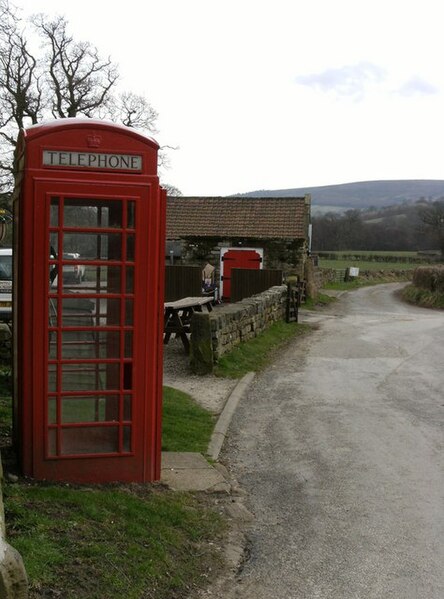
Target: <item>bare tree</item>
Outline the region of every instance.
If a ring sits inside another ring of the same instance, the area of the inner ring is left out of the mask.
[[[159,115],[146,99],[142,96],[129,92],[125,92],[120,94],[108,108],[108,114],[114,121],[119,122],[129,127],[148,131],[152,133],[157,133],[156,122]]]
[[[19,27],[19,21],[15,12],[6,0],[0,0],[0,155],[0,182],[9,186],[12,174],[12,166],[11,153],[16,143],[17,131],[29,124],[37,123],[41,115],[43,101],[41,80],[37,68],[37,61],[29,50],[27,42]]]
[[[82,116],[89,118],[109,118],[114,121],[152,133],[156,132],[157,113],[145,98],[129,92],[115,94],[119,77],[118,69],[110,59],[103,60],[94,46],[86,42],[78,42],[69,34],[67,20],[62,17],[50,19],[41,14],[33,17],[31,21],[43,45],[44,56],[30,50],[25,26],[18,16],[16,9],[6,0],[0,0],[0,192],[11,190],[13,169],[12,164],[13,152],[19,130],[49,117],[62,118]],[[161,152],[161,163],[165,155]]]
[[[166,183],[162,183],[162,187],[166,190],[167,194],[167,196],[172,197],[179,197],[183,195],[181,191],[176,187],[170,184]]]
[[[101,112],[102,118],[109,118],[115,122],[120,122],[124,125],[149,132],[153,134],[158,133],[156,124],[158,116],[158,113],[144,97],[130,92],[125,92],[121,94]],[[178,147],[167,145],[162,145],[159,150],[158,157],[158,165],[160,169],[167,170],[170,166],[168,151],[174,150],[178,150]],[[180,190],[169,184],[162,183],[164,188],[173,190],[175,192],[167,195],[182,195]]]
[[[48,53],[46,57],[47,68],[45,75],[51,91],[51,110],[54,118],[63,118],[80,116],[93,117],[98,109],[107,105],[110,100],[110,91],[117,81],[119,76],[117,69],[110,59],[104,60],[100,59],[97,49],[87,42],[77,42],[67,33],[67,22],[63,16],[48,22],[45,16],[40,14],[34,17],[32,21],[43,40]]]
[[[441,254],[444,258],[444,198],[433,202],[426,206],[422,206],[418,210],[419,217],[422,223],[422,230],[438,242]]]

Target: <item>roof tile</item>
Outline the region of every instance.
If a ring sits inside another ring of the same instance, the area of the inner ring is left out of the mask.
[[[276,238],[306,238],[306,221],[307,201],[305,197],[291,197],[279,198],[261,197],[257,198],[229,197],[167,197],[167,239],[174,239],[193,236],[222,238],[227,237]]]

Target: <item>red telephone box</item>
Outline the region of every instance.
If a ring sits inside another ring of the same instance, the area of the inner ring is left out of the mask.
[[[221,263],[220,272],[221,276],[220,287],[220,293],[222,301],[230,301],[231,295],[231,268],[258,269],[263,269],[263,249],[253,248],[227,248],[225,247],[221,249]]]
[[[86,119],[63,119],[51,123],[34,126],[20,133],[16,156],[18,172],[14,214],[16,236],[14,301],[16,433],[23,473],[35,478],[78,482],[151,481],[160,478],[163,291],[165,232],[165,192],[160,188],[157,173],[157,142],[129,128]]]

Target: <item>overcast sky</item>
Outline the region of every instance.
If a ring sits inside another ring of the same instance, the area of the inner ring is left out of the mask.
[[[75,39],[95,44],[104,58],[109,55],[119,66],[123,88],[145,96],[159,113],[157,142],[179,147],[170,154],[170,169],[161,175],[164,181],[176,186],[186,195],[225,195],[262,189],[280,189],[382,179],[444,179],[444,69],[442,0],[47,0],[14,0],[26,13],[65,14]]]

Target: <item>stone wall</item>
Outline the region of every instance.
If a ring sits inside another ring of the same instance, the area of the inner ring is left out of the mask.
[[[258,335],[275,322],[285,319],[287,290],[286,285],[272,287],[266,291],[236,303],[218,306],[210,313],[195,313],[191,320],[191,345],[190,360],[193,373],[204,374],[212,371],[214,365],[222,355],[230,351],[237,345]]]

